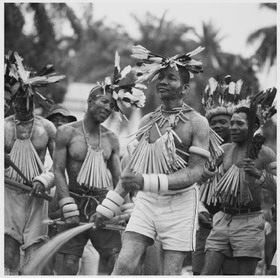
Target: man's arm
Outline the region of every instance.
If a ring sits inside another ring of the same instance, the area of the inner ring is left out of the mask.
[[[189,187],[199,180],[203,171],[204,166],[207,159],[207,154],[209,146],[209,127],[207,119],[199,115],[194,118],[192,124],[193,130],[192,139],[193,137],[192,144],[189,150],[190,155],[187,167],[175,172],[175,173],[168,175],[168,190],[176,190],[185,188]],[[191,151],[191,147],[195,147],[193,151]],[[204,156],[203,150],[206,152]],[[200,153],[201,148],[202,152]],[[196,149],[195,148],[200,148]]]
[[[256,179],[256,185],[261,187],[267,190],[272,193],[273,198],[276,200],[276,190],[277,192],[276,185],[276,156],[274,152],[269,148],[263,145],[260,151],[258,156],[261,161],[262,166],[263,164],[263,169],[259,169],[255,167],[255,162],[254,160],[249,158],[245,158],[243,161],[243,167],[245,172]]]
[[[47,127],[49,139],[47,147],[51,157],[53,160],[53,154],[55,146],[55,141],[54,143],[56,132],[56,128],[52,122],[48,122],[47,125]]]
[[[111,173],[113,181],[113,188],[116,188],[118,182],[120,177],[121,172],[119,155],[120,145],[119,147],[119,142],[116,136],[114,134],[112,137],[112,152],[110,158],[108,159],[107,166]]]
[[[67,224],[77,225],[80,221],[79,216],[79,211],[74,199],[70,195],[68,186],[66,181],[66,177],[65,173],[67,156],[67,148],[72,137],[71,127],[62,126],[58,128],[56,135],[54,154],[54,171],[56,188],[58,193],[59,201],[59,205],[62,211],[63,216]]]
[[[53,167],[55,179],[56,188],[58,193],[59,199],[70,196],[65,173],[66,166],[67,152],[67,146],[71,137],[70,138],[70,133],[68,129],[63,126],[62,126],[58,128],[56,135],[55,141],[55,145],[53,159]]]
[[[42,173],[38,176],[33,179],[32,182],[33,187],[30,193],[32,195],[38,196],[39,195],[43,192],[50,189],[50,188],[54,187],[54,175],[51,167],[51,169],[45,173]],[[40,117],[41,124],[42,124],[47,134],[48,138],[47,148],[49,151],[51,158],[53,158],[54,142],[54,141],[56,130],[55,126],[50,122],[45,119]]]

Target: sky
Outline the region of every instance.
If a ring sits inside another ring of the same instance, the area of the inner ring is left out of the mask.
[[[277,24],[277,17],[275,12],[265,7],[260,7],[260,1],[246,0],[248,1],[214,1],[206,0],[202,1],[180,0],[167,1],[149,0],[111,1],[113,0],[94,0],[93,14],[94,20],[105,19],[106,24],[117,23],[123,25],[125,29],[132,37],[137,39],[139,32],[137,28],[137,24],[131,15],[134,14],[140,18],[148,12],[160,18],[166,10],[166,20],[171,20],[179,24],[182,23],[188,26],[194,27],[199,34],[202,34],[202,22],[208,23],[211,21],[215,28],[219,30],[220,35],[223,39],[221,41],[221,49],[226,52],[241,55],[245,58],[250,57],[255,51],[259,43],[248,45],[246,41],[250,34],[260,28],[271,26]],[[267,69],[257,75],[260,80],[261,90],[269,87],[276,86],[276,65],[268,73]],[[70,5],[78,12],[78,5],[84,2],[76,1]],[[265,3],[270,1],[261,1]]]
[[[94,18],[99,19],[106,17],[106,22],[114,22],[122,24],[131,35],[137,37],[138,33],[135,21],[130,14],[135,14],[138,16],[144,15],[148,12],[159,17],[163,15],[164,11],[167,11],[166,19],[192,26],[200,33],[202,32],[202,21],[208,23],[210,20],[218,30],[220,30],[221,37],[224,37],[221,43],[224,51],[236,54],[241,54],[245,57],[249,57],[254,51],[254,47],[246,45],[246,40],[249,34],[259,28],[276,24],[276,13],[266,8],[260,8],[257,2],[248,3],[244,1],[246,3],[212,2],[214,3],[195,1],[197,2],[179,1],[160,1],[136,1],[124,2],[120,1],[110,2],[107,1],[103,2],[96,1],[94,5]]]

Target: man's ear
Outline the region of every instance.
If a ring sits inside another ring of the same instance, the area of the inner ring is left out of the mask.
[[[183,87],[182,94],[186,95],[187,94],[189,93],[191,89],[190,88],[189,84],[184,84]]]

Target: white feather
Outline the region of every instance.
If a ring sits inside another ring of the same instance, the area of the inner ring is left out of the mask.
[[[131,70],[131,66],[129,65],[130,66],[126,66],[121,72],[121,79],[123,79]]]
[[[240,78],[236,83],[235,90],[235,94],[240,94],[241,88],[243,84],[243,82]]]
[[[229,84],[229,88],[228,92],[231,94],[234,94],[235,92],[235,83],[231,81]]]

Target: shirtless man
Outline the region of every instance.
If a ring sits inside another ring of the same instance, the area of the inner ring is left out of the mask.
[[[46,174],[43,166],[47,147],[51,155],[54,147],[55,126],[47,120],[34,114],[34,105],[32,96],[27,99],[20,92],[13,103],[15,114],[5,118],[4,125],[5,131],[5,153],[10,155],[12,161],[24,174],[34,184],[31,193],[22,192],[9,188],[5,185],[5,270],[6,274],[18,274],[20,259],[20,247],[25,253],[23,265],[28,262],[33,251],[40,247],[47,237],[48,228],[47,225],[42,224],[42,220],[46,219],[48,215],[48,202],[41,198],[36,197],[53,186],[53,175],[49,171]],[[26,183],[11,166],[5,170],[5,177],[20,183]],[[29,101],[29,109],[27,109],[27,101]],[[43,182],[42,177],[47,182]]]
[[[235,110],[230,122],[230,128],[232,143],[222,145],[224,152],[222,164],[225,172],[234,164],[243,168],[248,177],[247,178],[249,188],[252,195],[252,199],[248,204],[237,207],[222,202],[222,210],[215,214],[213,220],[213,228],[206,242],[206,263],[200,275],[211,275],[218,274],[223,263],[226,257],[236,258],[238,275],[254,275],[257,264],[262,257],[262,252],[264,248],[264,217],[261,208],[261,192],[263,187],[269,190],[276,195],[276,181],[274,177],[276,174],[276,157],[274,152],[266,146],[262,145],[257,157],[255,160],[247,158],[248,126],[249,109],[246,107],[241,107]],[[256,129],[259,123],[256,120]]]
[[[113,110],[113,103],[112,94],[108,92],[104,93],[102,88],[96,86],[90,93],[87,101],[88,105],[87,111],[83,120],[64,125],[58,128],[56,136],[56,146],[54,154],[54,164],[55,182],[57,189],[64,218],[67,224],[76,225],[81,221],[88,221],[89,217],[95,212],[96,205],[103,200],[108,190],[115,188],[120,176],[119,145],[119,141],[115,134],[106,128],[101,124],[109,117]],[[83,253],[84,247],[90,238],[93,245],[100,254],[100,259],[107,261],[109,274],[121,247],[121,240],[119,231],[103,230],[97,231],[91,230],[81,234],[72,239],[63,246],[58,252],[64,256],[62,268],[60,275],[73,275],[77,274],[79,266],[79,260]],[[67,183],[65,173],[66,169],[69,179],[69,186]]]
[[[144,117],[141,121],[137,138],[139,142],[115,190],[108,193],[106,199],[97,207],[96,226],[106,217],[110,218],[115,214],[127,193],[133,190],[139,190],[136,197],[135,206],[123,237],[122,249],[114,267],[113,275],[134,274],[143,259],[147,247],[153,244],[157,236],[163,247],[163,275],[180,275],[186,252],[193,250],[195,241],[195,234],[197,218],[197,205],[198,197],[195,183],[199,178],[203,170],[203,166],[209,155],[208,149],[209,131],[207,120],[183,102],[183,98],[189,90],[189,70],[183,66],[174,66],[177,62],[176,58],[171,62],[173,66],[165,58],[161,64],[162,68],[156,73],[156,91],[162,102],[162,106]],[[139,46],[144,52],[146,57],[147,50]]]
[[[230,75],[227,75],[224,79],[220,78],[217,80],[212,77],[209,80],[203,95],[204,102],[205,116],[209,122],[209,126],[223,139],[223,144],[231,142],[230,131],[230,122],[234,107],[233,99],[232,97],[234,93],[239,94],[243,82],[240,80],[235,83],[232,80]],[[217,199],[215,206],[213,203],[201,202],[199,204],[199,228],[196,235],[196,249],[192,256],[192,270],[194,275],[199,275],[204,265],[205,257],[205,248],[206,240],[212,228],[212,218],[215,213],[219,211],[220,205],[219,201]],[[222,273],[225,275],[232,275],[236,274],[236,267],[233,259],[226,259],[223,265],[223,269]],[[215,174],[213,166],[213,172],[202,173],[202,179],[197,183],[201,184],[206,181],[207,174],[214,176]],[[209,85],[212,81],[216,86],[211,88]],[[215,160],[211,163],[220,158],[210,158],[210,160]],[[231,90],[229,93],[229,84],[231,84]],[[208,184],[203,186],[208,186]],[[215,102],[212,100],[215,99]]]

